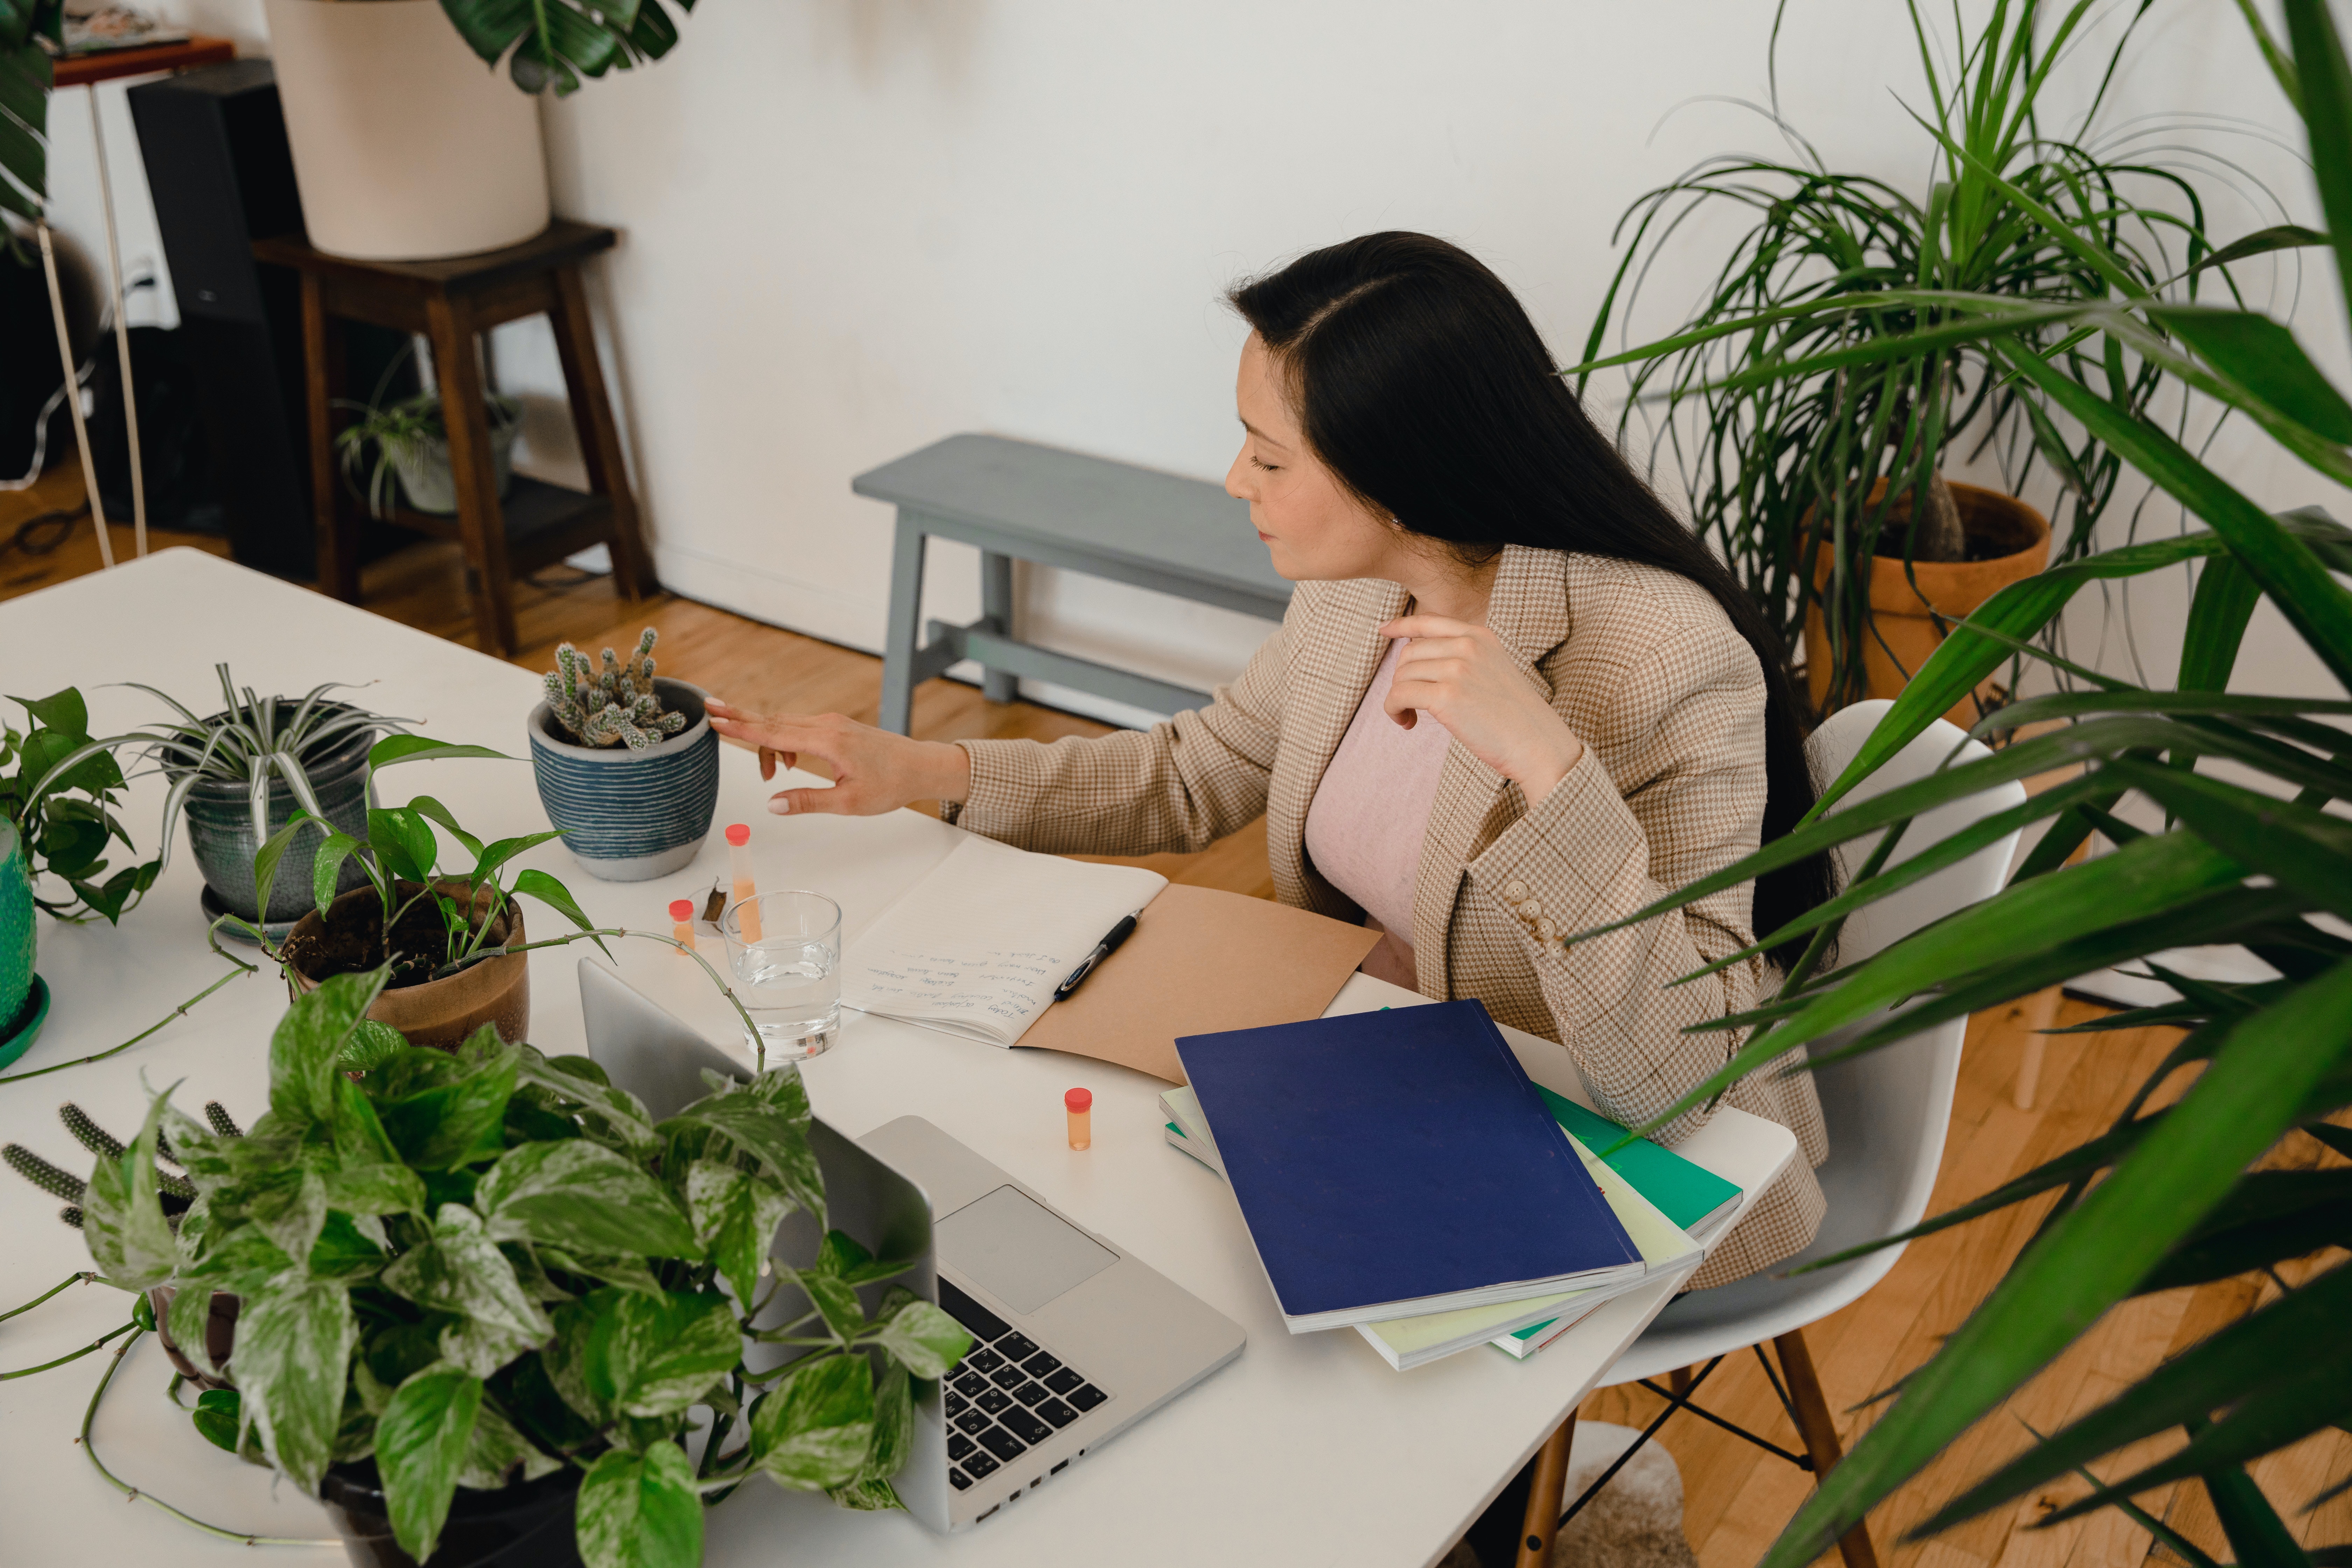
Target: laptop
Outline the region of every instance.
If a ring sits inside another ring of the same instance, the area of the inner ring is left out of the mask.
[[[879,1258],[912,1260],[901,1274],[859,1289],[868,1313],[894,1283],[938,1303],[973,1333],[974,1346],[940,1383],[915,1381],[916,1430],[908,1462],[892,1483],[909,1512],[935,1531],[962,1531],[991,1517],[1237,1357],[1246,1340],[1242,1328],[1108,1239],[1075,1225],[1032,1189],[924,1119],[907,1115],[853,1140],[815,1117],[808,1139],[824,1177],[830,1221]],[[589,1056],[659,1119],[708,1094],[702,1069],[740,1079],[744,1068],[593,959],[578,964]],[[813,1265],[823,1236],[813,1215],[795,1211],[780,1226],[772,1256],[798,1268]],[[810,1308],[798,1290],[786,1289],[756,1321],[762,1327],[800,1318]]]

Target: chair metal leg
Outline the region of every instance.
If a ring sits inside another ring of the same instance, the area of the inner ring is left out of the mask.
[[[1554,1542],[1558,1532],[1577,1415],[1574,1410],[1538,1451],[1516,1561],[1516,1568],[1549,1568]]]
[[[1798,1426],[1811,1462],[1817,1488],[1842,1458],[1842,1447],[1801,1330],[1793,1330],[1772,1342],[1779,1357]],[[1865,1524],[1858,1521],[1840,1540],[1840,1548],[1846,1568],[1878,1568],[1878,1563]]]

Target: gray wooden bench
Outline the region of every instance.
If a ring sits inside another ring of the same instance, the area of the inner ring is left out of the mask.
[[[1248,521],[1248,506],[1213,484],[1003,437],[957,435],[856,477],[852,489],[898,507],[879,723],[893,733],[908,733],[913,687],[967,658],[984,667],[983,694],[992,701],[1012,701],[1019,677],[1050,681],[1155,712],[1176,712],[1207,703],[1210,694],[1020,641],[1013,636],[1012,562],[1018,559],[1113,580],[1275,620],[1286,610],[1293,585],[1274,571]],[[926,544],[931,536],[961,541],[982,551],[982,617],[967,626],[919,625]]]

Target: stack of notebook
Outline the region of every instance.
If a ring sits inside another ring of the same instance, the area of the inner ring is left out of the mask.
[[[1645,1140],[1613,1150],[1624,1128],[1530,1082],[1479,1003],[1467,1001],[1178,1040],[1191,1086],[1161,1095],[1169,1142],[1228,1179],[1291,1331],[1350,1325],[1400,1371],[1488,1342],[1522,1358],[1540,1349],[1606,1300],[1697,1264],[1703,1244],[1738,1209],[1740,1189]]]

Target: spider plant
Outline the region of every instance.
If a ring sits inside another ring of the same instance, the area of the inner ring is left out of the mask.
[[[1792,650],[1811,606],[1822,611],[1829,709],[1864,696],[1872,557],[1900,556],[1916,588],[1917,561],[1962,559],[1905,524],[1919,489],[1958,534],[1940,471],[1948,454],[1993,455],[2010,493],[2021,494],[2038,460],[2063,482],[2067,511],[2053,538],[2055,561],[2078,559],[2113,497],[2122,461],[2098,437],[2063,437],[2043,395],[2018,384],[1969,332],[1943,333],[1952,295],[1999,295],[2019,305],[2011,339],[2034,345],[2078,382],[2102,377],[2118,405],[2146,411],[2165,376],[2161,361],[2107,357],[2067,322],[2079,305],[2159,292],[2196,296],[2210,247],[2197,190],[2177,172],[2092,137],[2092,126],[2148,0],[2141,0],[2102,64],[2082,128],[2069,138],[2045,129],[2038,101],[2094,7],[2080,0],[2047,28],[2048,8],[2030,0],[2000,0],[1973,34],[1955,13],[1949,47],[1914,2],[1908,9],[1929,111],[1919,116],[1933,160],[1922,192],[1835,169],[1780,115],[1776,84],[1770,118],[1797,157],[1720,156],[1643,196],[1619,221],[1633,237],[1591,326],[1576,386],[1603,367],[1631,367],[1619,437],[1647,422],[1652,460],[1675,464],[1697,529],[1725,554]],[[1682,330],[1662,340],[1601,358],[1608,329],[1632,316],[1646,272],[1682,243],[1685,226],[1728,205],[1754,215]],[[2092,268],[2067,239],[2091,237],[2112,265]]]
[[[1879,1048],[1937,1021],[2001,1004],[2097,968],[2137,962],[2175,989],[2177,1002],[2103,1016],[2077,1032],[2175,1026],[2185,1032],[2116,1123],[2024,1175],[1924,1223],[1913,1237],[2031,1201],[2049,1204],[2038,1233],[1967,1321],[1915,1372],[1761,1561],[1764,1568],[1807,1563],[2123,1300],[2248,1274],[2260,1304],[1979,1479],[1917,1528],[1932,1534],[2076,1474],[2091,1486],[2038,1525],[2116,1507],[2195,1568],[2213,1561],[2133,1499],[2179,1480],[2202,1485],[2239,1564],[2283,1568],[2344,1560],[2341,1545],[2307,1554],[2284,1520],[2352,1486],[2336,1475],[2312,1495],[2269,1499],[2247,1471],[2254,1460],[2352,1418],[2352,1270],[2336,1249],[2352,1235],[2352,1131],[2341,1123],[2352,1092],[2352,533],[2315,510],[2273,517],[2161,427],[2132,389],[2149,364],[2260,428],[2325,485],[2352,485],[2352,406],[2284,324],[2250,311],[2185,305],[2147,288],[2114,247],[1948,137],[1944,146],[2108,290],[2063,311],[1991,292],[1943,294],[1937,321],[1906,338],[1832,349],[1847,365],[1970,346],[2017,395],[2036,397],[2194,515],[2203,528],[2089,555],[2006,589],[1955,627],[1799,831],[1634,917],[1646,917],[1832,845],[1879,843],[1843,894],[1748,951],[1810,934],[1813,946],[1769,1005],[1705,1027],[1750,1033],[1720,1072],[1661,1117],[1666,1121],[1790,1048],[1818,1047],[1817,1061]],[[2060,660],[2032,641],[2084,586],[2189,563],[2199,573],[2172,686],[2141,687],[2068,666],[2084,689],[2019,702],[2000,721],[2059,726],[1989,757],[1842,808],[1853,789],[2004,659]],[[2325,0],[2285,0],[2284,45],[2244,11],[2304,126],[2327,231],[2266,229],[2204,258],[2208,266],[2286,246],[2324,246],[2352,295],[2352,63]],[[2003,891],[1855,964],[1813,973],[1843,916],[2023,824],[2048,827]],[[2230,680],[2250,617],[2267,600],[2315,657],[2334,689],[2324,698],[2235,691]],[[1890,867],[1885,850],[1921,811],[1994,784],[2071,763],[2080,777]],[[2260,984],[2212,984],[2172,973],[2161,954],[2208,943],[2243,946],[2276,973]],[[2095,830],[2114,851],[2065,864]]]
[[[203,719],[164,691],[131,682],[168,704],[181,718],[151,727],[144,734],[151,752],[173,782],[164,809],[161,859],[167,863],[176,819],[192,790],[205,780],[244,785],[247,790],[256,845],[268,840],[272,775],[282,781],[304,812],[321,815],[308,767],[362,732],[383,729],[404,734],[408,721],[386,718],[325,697],[349,683],[322,682],[299,700],[257,696],[252,687],[236,688],[226,662],[215,666],[226,707],[222,712]]]
[[[394,489],[395,475],[415,476],[406,488],[414,490],[436,466],[443,487],[449,487],[447,431],[439,394],[428,391],[383,405],[339,400],[338,405],[357,411],[362,416],[334,438],[344,476],[357,488],[365,470],[365,494],[371,515],[380,519],[391,517],[397,493]],[[519,398],[492,393],[484,401],[494,445],[520,428],[522,410]],[[383,374],[387,381],[403,362],[396,360]],[[371,446],[375,451],[372,468],[367,460]],[[419,497],[410,495],[412,504],[425,505]]]

